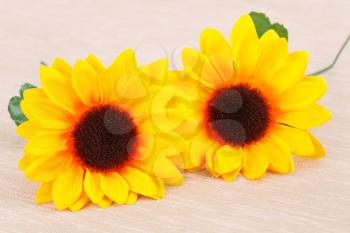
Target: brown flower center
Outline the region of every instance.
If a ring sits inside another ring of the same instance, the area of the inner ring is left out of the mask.
[[[240,85],[231,87],[224,88],[216,92],[211,100],[209,101],[207,109],[207,119],[208,127],[215,137],[218,137],[220,141],[235,146],[241,146],[249,144],[256,141],[262,137],[263,137],[270,123],[270,110],[269,106],[259,91],[246,85]]]
[[[132,119],[128,113],[115,106],[106,105],[92,108],[83,115],[78,123],[73,130],[72,134],[75,153],[87,167],[100,171],[104,171],[120,167],[128,160],[135,150],[137,139],[137,128]]]

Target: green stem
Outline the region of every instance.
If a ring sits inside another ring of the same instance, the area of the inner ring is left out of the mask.
[[[350,39],[350,33],[347,38],[342,45],[340,49],[336,55],[332,63],[328,66],[318,71],[314,72],[310,74],[307,75],[309,76],[318,75],[323,73],[331,69],[332,68],[333,68],[341,54],[345,48]]]

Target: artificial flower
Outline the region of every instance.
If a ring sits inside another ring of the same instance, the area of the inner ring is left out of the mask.
[[[148,114],[152,96],[160,86],[157,79],[162,79],[167,73],[167,59],[161,59],[146,66],[138,67],[133,50],[124,50],[109,67],[105,67],[95,56],[91,55],[84,60],[78,60],[73,67],[61,59],[56,59],[51,66],[40,66],[40,72],[41,88],[32,88],[24,91],[24,98],[20,104],[22,110],[28,120],[19,125],[16,132],[28,141],[24,149],[24,154],[19,163],[19,168],[24,171],[26,177],[33,181],[41,182],[36,194],[36,203],[44,203],[52,201],[58,210],[68,209],[76,212],[90,202],[94,203],[101,207],[109,207],[112,203],[123,204],[132,204],[141,196],[157,199],[163,198],[165,192],[164,184],[175,185],[181,183],[183,179],[182,175],[164,154],[161,145],[162,139],[158,137],[149,119]]]
[[[294,170],[293,155],[315,158],[324,156],[325,152],[320,142],[308,130],[327,122],[331,117],[331,113],[316,102],[326,93],[326,83],[324,79],[318,76],[306,76],[305,72],[309,58],[307,52],[303,51],[289,52],[287,40],[281,37],[272,29],[268,30],[259,38],[257,34],[253,20],[249,15],[242,15],[232,29],[229,43],[221,33],[214,29],[205,29],[200,35],[200,51],[190,48],[184,48],[182,55],[184,71],[178,71],[174,74],[182,84],[168,83],[177,92],[173,92],[175,97],[185,99],[181,108],[174,107],[171,111],[178,111],[177,126],[172,128],[172,134],[183,136],[184,140],[178,143],[177,147],[182,149],[181,165],[186,169],[194,171],[205,168],[215,177],[220,177],[230,182],[240,173],[250,179],[257,179],[262,177],[267,170],[279,173],[288,173]]]

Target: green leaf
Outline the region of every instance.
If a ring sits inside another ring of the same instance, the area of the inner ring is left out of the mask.
[[[27,121],[27,119],[23,113],[20,107],[20,103],[22,100],[22,98],[18,96],[14,96],[9,100],[8,110],[10,114],[11,119],[15,122],[17,126],[26,121]]]
[[[254,11],[249,14],[253,21],[259,38],[267,31],[271,29],[273,29],[279,36],[287,39],[288,41],[288,32],[287,30],[282,24],[276,23],[271,24],[270,20],[269,19],[264,13],[256,12],[255,13]]]
[[[34,88],[37,87],[29,83],[24,83],[26,84],[21,85],[20,92],[20,96],[23,100],[23,92],[28,89]]]
[[[28,89],[35,88],[35,86],[31,84],[27,83],[26,83],[22,85],[19,92],[20,96],[13,96],[10,100],[8,105],[8,109],[11,119],[15,122],[17,126],[26,121],[27,121],[27,119],[25,115],[23,113],[20,106],[20,103],[23,99],[23,92]]]
[[[286,38],[288,41],[288,32],[286,28],[281,24],[277,23],[275,23],[271,25],[270,28],[271,29],[275,30],[277,34],[281,37]]]
[[[266,15],[262,13],[256,12],[255,13],[254,11],[249,14],[253,21],[259,38],[268,30],[269,30],[271,24],[269,19]]]

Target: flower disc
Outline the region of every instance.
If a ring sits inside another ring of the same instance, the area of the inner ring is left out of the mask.
[[[72,134],[74,141],[74,147],[76,151],[76,155],[81,159],[86,166],[99,171],[104,171],[119,167],[125,163],[134,152],[137,141],[137,130],[136,126],[127,112],[119,109],[117,107],[105,105],[105,106],[94,107],[84,114],[75,128]]]

